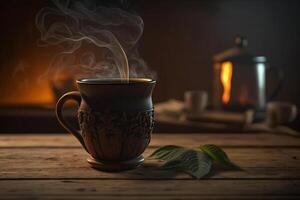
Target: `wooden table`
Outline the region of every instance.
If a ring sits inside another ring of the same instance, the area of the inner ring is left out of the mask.
[[[150,168],[142,167],[135,170],[118,173],[106,173],[91,169],[86,161],[87,155],[75,139],[70,135],[0,135],[0,199],[37,199],[41,198],[50,199],[138,199],[266,199],[300,199],[300,138],[284,135],[275,135],[262,133],[258,134],[154,134],[150,147],[145,151],[145,157],[160,145],[173,144],[195,147],[205,143],[212,143],[222,146],[228,153],[231,159],[243,169],[243,171],[229,171],[213,170],[209,176],[201,180],[194,180],[184,174],[162,174]]]

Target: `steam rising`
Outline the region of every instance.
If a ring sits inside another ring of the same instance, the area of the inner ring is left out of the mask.
[[[74,76],[79,77],[118,78],[127,80],[131,77],[151,77],[154,75],[148,69],[145,62],[138,57],[137,44],[142,35],[144,26],[143,21],[139,16],[133,14],[117,8],[98,7],[90,9],[80,2],[76,1],[66,1],[54,0],[55,8],[45,7],[37,14],[36,21],[36,25],[41,33],[40,45],[45,46],[53,45],[60,48],[60,51],[54,56],[45,75],[54,77],[66,71]]]

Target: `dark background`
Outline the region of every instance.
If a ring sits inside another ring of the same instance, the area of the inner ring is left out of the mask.
[[[154,101],[158,102],[173,98],[182,99],[185,90],[206,90],[211,94],[212,84],[212,56],[217,53],[233,46],[234,37],[238,35],[246,36],[249,41],[249,50],[258,55],[266,55],[271,66],[281,66],[286,76],[284,85],[276,100],[289,101],[300,107],[300,77],[299,61],[300,31],[300,2],[279,0],[272,1],[256,0],[191,1],[187,0],[177,1],[166,0],[156,1],[139,0],[132,3],[130,8],[134,10],[143,18],[145,26],[144,34],[140,46],[141,53],[151,69],[156,71],[158,75],[158,83],[154,93]],[[0,1],[0,21],[1,25],[0,38],[0,76],[2,80],[0,84],[0,89],[6,88],[15,79],[7,79],[20,58],[29,64],[38,62],[33,59],[45,59],[45,55],[39,56],[40,51],[36,46],[36,40],[39,36],[34,24],[35,15],[42,6],[52,4],[48,1],[30,0],[16,1],[18,0]],[[276,82],[270,74],[268,87],[272,88],[272,83]],[[299,128],[299,119],[291,125]],[[9,91],[1,95],[9,95]]]
[[[141,5],[138,10],[145,22],[145,30],[142,51],[145,59],[151,67],[158,72],[159,85],[156,89],[156,100],[160,101],[165,100],[171,97],[182,98],[184,90],[191,89],[201,89],[211,91],[212,81],[212,55],[233,46],[233,40],[236,35],[243,35],[248,37],[249,41],[249,50],[256,54],[267,56],[271,65],[282,67],[287,77],[283,88],[279,95],[278,99],[295,102],[299,105],[300,83],[299,75],[300,75],[299,63],[300,28],[300,3],[297,1],[268,1],[240,0],[232,1],[183,1],[179,2],[169,1],[163,1],[159,3],[148,2]]]

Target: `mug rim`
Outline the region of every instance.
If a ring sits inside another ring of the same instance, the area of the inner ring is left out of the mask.
[[[142,78],[129,78],[129,82],[126,81],[126,80],[119,78],[106,78],[102,79],[98,78],[81,78],[76,80],[77,85],[78,84],[95,85],[114,85],[137,84],[141,84],[156,83],[156,80],[150,78],[146,78],[140,77]]]

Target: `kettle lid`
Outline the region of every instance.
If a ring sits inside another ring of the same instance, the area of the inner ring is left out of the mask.
[[[239,36],[235,38],[235,47],[231,48],[220,53],[216,54],[213,56],[213,60],[216,62],[222,62],[227,61],[243,63],[257,63],[266,62],[267,60],[265,56],[256,56],[250,53],[247,48],[248,44],[248,42],[247,38],[242,36]]]

